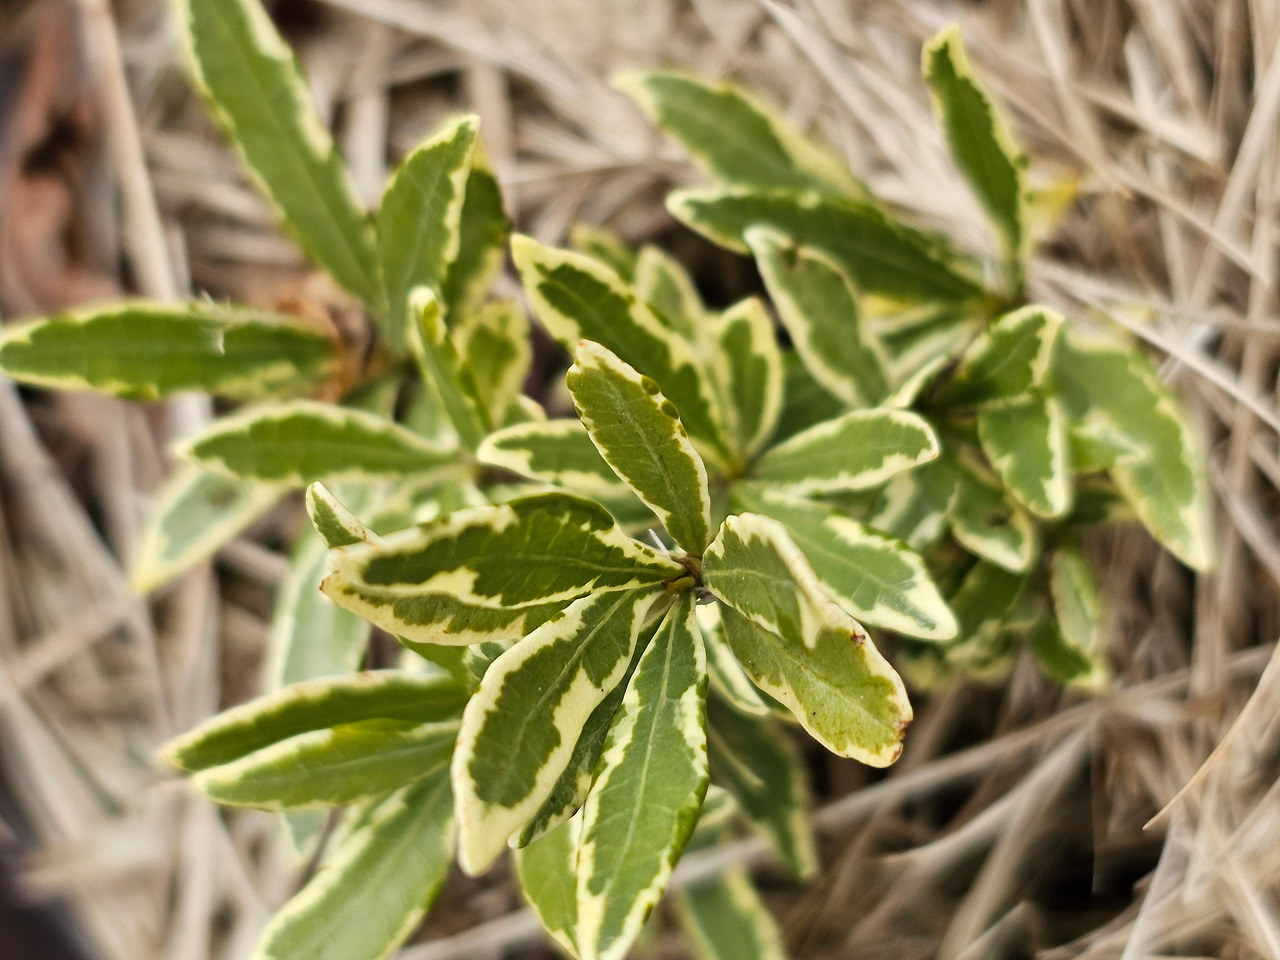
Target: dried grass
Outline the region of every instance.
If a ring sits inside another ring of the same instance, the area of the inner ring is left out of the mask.
[[[1100,535],[1091,548],[1105,571],[1115,690],[1092,701],[1061,693],[1023,663],[1001,687],[961,686],[922,704],[904,759],[886,778],[815,755],[826,872],[805,891],[772,877],[755,841],[686,860],[677,882],[688,882],[730,858],[759,863],[796,957],[1280,958],[1280,670],[1270,652],[1280,627],[1276,230],[1280,190],[1280,5],[1273,0],[988,0],[979,4],[917,0],[293,0],[279,7],[365,194],[375,195],[388,165],[447,112],[465,106],[481,114],[488,149],[522,229],[554,242],[577,220],[606,223],[633,241],[661,235],[691,260],[709,289],[730,292],[745,281],[741,265],[673,230],[660,202],[665,189],[694,175],[605,80],[620,67],[666,63],[739,78],[844,151],[855,169],[908,215],[980,250],[986,242],[972,201],[947,163],[916,73],[921,41],[958,17],[975,61],[1009,109],[1042,183],[1073,182],[1079,199],[1051,229],[1030,273],[1035,295],[1069,309],[1080,323],[1122,326],[1151,347],[1202,423],[1219,500],[1219,567],[1195,579],[1136,530]],[[202,422],[208,406],[184,403],[150,411],[79,397],[27,398],[0,384],[0,755],[27,822],[4,832],[34,838],[23,867],[27,893],[66,900],[85,941],[108,960],[239,958],[299,875],[276,851],[270,817],[224,816],[154,770],[152,749],[167,734],[253,692],[282,545],[297,513],[274,517],[206,568],[145,604],[131,598],[122,571],[131,531],[163,469],[163,440]],[[110,291],[123,253],[133,288],[166,297],[189,286],[261,304],[299,292],[304,266],[184,88],[159,2],[119,1],[120,45],[103,0],[78,0],[83,70],[69,109],[86,120],[85,136],[66,187],[66,224],[97,225],[68,257],[71,281],[42,287],[5,251],[23,196],[12,154],[0,148],[0,301],[14,314]],[[503,877],[454,885],[405,960],[498,957],[504,950],[545,951]],[[71,0],[43,0],[0,27],[0,45],[30,41],[32,10],[67,17]],[[117,224],[108,184],[121,196]]]

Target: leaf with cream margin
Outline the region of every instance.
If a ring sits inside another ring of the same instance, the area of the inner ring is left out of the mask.
[[[664,594],[659,589],[592,594],[573,603],[564,612],[524,638],[491,665],[466,709],[452,768],[460,835],[459,863],[471,874],[482,873],[541,808],[570,762],[583,727],[624,678],[654,603]]]
[[[674,867],[693,831],[708,784],[705,702],[707,683],[705,656],[695,622],[693,597],[686,595],[669,610],[637,666],[613,725],[583,812],[577,871],[577,943],[582,960],[621,960],[628,952],[670,880]]]
[[[81,309],[9,326],[0,334],[0,370],[20,382],[53,389],[93,391],[133,400],[152,401],[186,391],[202,391],[234,401],[306,395],[334,375],[339,364],[335,342],[326,332],[306,326],[295,318],[252,309],[200,303],[170,304],[135,301],[110,306]]]
[[[199,433],[178,443],[175,453],[210,470],[234,478],[303,488],[316,480],[363,480],[410,477],[453,467],[457,460],[457,452],[432,445],[407,429],[387,419],[366,412],[313,401],[296,401],[289,403],[256,407],[219,419]]]
[[[901,410],[879,408],[870,410],[856,410],[809,428],[766,450],[757,462],[751,474],[754,480],[802,495],[865,489],[879,484],[902,472],[929,462],[939,455],[938,440],[929,424],[917,414]]]
[[[825,252],[792,244],[787,236],[766,227],[752,227],[745,234],[779,316],[795,348],[816,381],[848,406],[863,408],[875,406],[889,393],[888,360],[883,348],[861,319],[855,290],[847,273]]]
[[[321,119],[294,54],[280,36],[259,0],[174,0],[175,21],[197,85],[264,194],[282,215],[286,227],[308,256],[379,316],[386,307],[372,223],[358,200],[343,161]]]
[[[676,408],[661,392],[657,382],[639,373],[601,345],[585,339],[579,343],[575,362],[565,378],[579,416],[601,456],[646,505],[653,510],[677,544],[687,552],[699,556],[710,540],[710,497],[707,473],[702,460],[690,441]]]

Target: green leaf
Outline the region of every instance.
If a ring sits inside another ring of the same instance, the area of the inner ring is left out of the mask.
[[[415,931],[448,875],[453,845],[452,802],[447,775],[440,771],[379,801],[325,860],[316,875],[273,918],[262,935],[250,960],[384,960]]]
[[[773,324],[759,299],[749,298],[736,304],[709,323],[722,359],[725,402],[722,417],[729,426],[734,448],[742,458],[750,458],[770,439],[777,425],[783,402],[784,375],[782,355],[774,333]]]
[[[681,264],[660,248],[646,245],[640,252],[635,265],[635,291],[673,331],[693,343],[700,342],[706,322],[705,309],[691,279]]]
[[[1120,450],[1111,469],[1112,478],[1140,520],[1159,541],[1195,570],[1209,569],[1213,558],[1208,485],[1204,473],[1202,454],[1183,411],[1145,359],[1135,351],[1069,336],[1060,339],[1055,375],[1056,391],[1070,422],[1087,424],[1096,436],[1109,438]]]
[[[659,518],[677,544],[687,552],[698,556],[710,540],[710,498],[707,475],[703,461],[689,440],[677,410],[661,392],[656,381],[642,375],[601,345],[585,339],[579,343],[575,362],[565,378],[579,416],[602,457]]]
[[[808,814],[809,798],[804,764],[783,725],[769,717],[753,716],[734,709],[713,696],[708,703],[708,744],[712,778],[730,792],[747,818],[768,840],[790,870],[801,878],[811,878],[818,870],[816,844]]]
[[[582,960],[622,960],[669,881],[675,865],[693,829],[708,785],[705,716],[706,676],[705,655],[695,623],[693,598],[686,597],[669,611],[638,665],[609,736],[593,786],[584,807],[577,871],[578,941]]]
[[[451,331],[462,363],[472,371],[480,399],[494,420],[500,423],[509,421],[512,416],[511,406],[521,400],[521,390],[530,370],[532,359],[529,323],[518,303],[499,300],[465,314]]]
[[[981,410],[977,418],[978,433],[984,453],[1010,493],[1032,512],[1042,517],[1051,518],[1062,516],[1070,509],[1072,498],[1071,471],[1066,425],[1060,404],[1053,397],[1032,396],[1026,400],[1003,407]]]
[[[466,709],[453,765],[461,866],[471,874],[483,873],[542,806],[568,766],[584,724],[624,678],[651,609],[663,592],[654,589],[593,594],[572,603],[562,614],[531,633],[493,663]]]
[[[265,672],[269,689],[278,689],[297,682],[337,674],[349,673],[358,669],[365,654],[370,633],[370,624],[354,614],[337,606],[319,591],[319,585],[331,568],[327,544],[313,531],[306,531],[296,545],[288,574],[281,585],[271,622],[269,653]]]
[[[723,613],[726,637],[734,653],[760,688],[781,702],[816,740],[832,752],[879,768],[893,764],[901,753],[902,737],[913,715],[900,679],[850,617],[847,626],[825,625],[820,627],[812,651],[789,637],[781,637],[727,608]]]
[[[492,427],[492,416],[481,395],[480,387],[474,372],[460,353],[444,324],[437,296],[428,287],[416,287],[410,296],[409,309],[414,325],[410,335],[412,348],[421,368],[424,380],[430,384],[459,440],[466,449],[474,451]]]
[[[767,189],[815,190],[844,195],[865,195],[865,189],[838,159],[790,129],[775,112],[738,87],[726,82],[710,82],[679,71],[634,72],[617,77],[613,84],[633,98],[660,129],[680,141],[695,163],[712,177],[729,185]]]
[[[988,214],[1000,238],[1011,287],[1020,290],[1029,243],[1027,207],[1030,191],[1026,176],[1027,158],[1015,141],[1005,121],[986,89],[975,76],[965,51],[958,26],[952,25],[940,32],[923,50],[922,70],[952,156]]]
[[[1022,399],[1045,382],[1053,356],[1058,333],[1064,321],[1060,314],[1046,307],[1028,306],[1003,316],[967,349],[953,378],[944,391],[944,401],[951,405],[991,405]]]
[[[752,472],[752,478],[802,495],[871,488],[899,473],[935,459],[939,454],[938,442],[931,427],[917,415],[904,410],[880,409],[852,411],[836,419],[816,425],[765,451]]]
[[[724,638],[718,604],[702,604],[697,608],[697,618],[707,656],[710,689],[739,711],[757,716],[764,716],[770,714],[770,708],[762,698],[758,690],[735,659]]]
[[[329,549],[374,540],[376,535],[351,512],[323,483],[315,482],[308,487],[305,496],[307,512],[315,530]]]
[[[308,393],[335,373],[338,363],[335,343],[328,335],[291,317],[254,310],[197,303],[169,305],[139,301],[64,313],[6,328],[0,336],[0,369],[20,382],[57,389],[94,391],[133,400],[154,400],[184,391],[202,391],[237,401]]]
[[[340,725],[305,733],[221,766],[200,771],[192,778],[195,786],[218,803],[278,811],[313,809],[346,804],[364,798],[377,797],[447,767],[458,731],[457,720],[407,728],[401,723],[370,721]]]
[[[773,302],[795,348],[816,381],[846,405],[863,408],[874,406],[888,393],[887,360],[882,347],[861,322],[856,292],[848,275],[827,253],[793,245],[785,235],[766,227],[752,227],[745,234]]]
[[[741,868],[733,868],[714,878],[682,891],[675,899],[676,916],[698,960],[786,960],[787,954],[775,920],[752,883],[749,874]]]
[[[723,462],[732,459],[716,409],[712,379],[688,342],[673,335],[651,310],[615,273],[588,257],[545,247],[528,237],[515,236],[512,243],[513,256],[526,291],[541,322],[571,354],[581,339],[594,340],[658,383],[663,393],[676,405],[686,429],[707,453]]]
[[[141,595],[151,592],[215,553],[245,530],[280,500],[285,491],[279,486],[229,479],[192,464],[180,464],[156,494],[137,542],[130,574],[130,582],[135,592]]]
[[[1018,572],[1027,570],[1037,553],[1039,544],[1036,524],[1027,512],[994,482],[963,464],[956,472],[957,486],[950,517],[953,536],[970,552],[1010,571]]]
[[[581,421],[574,419],[527,423],[505,428],[489,435],[477,451],[477,460],[486,465],[508,470],[535,481],[557,485],[590,497],[616,497],[630,495],[630,491],[601,456]]]
[[[176,449],[178,455],[228,477],[304,488],[316,480],[365,480],[403,477],[451,467],[457,461],[457,453],[437,447],[391,421],[372,414],[313,401],[295,402],[257,407],[219,419],[202,432],[181,442]]]
[[[280,212],[288,229],[308,256],[377,314],[385,307],[372,226],[355,195],[343,162],[319,117],[297,61],[257,0],[175,0],[175,13],[181,38],[190,58],[195,81],[265,195]]]
[[[482,149],[477,145],[466,184],[459,226],[457,253],[448,266],[441,287],[441,295],[450,324],[455,324],[481,307],[493,281],[502,268],[510,226],[498,180],[484,159]]]
[[[372,671],[362,673],[302,682],[225,711],[167,744],[160,754],[165,761],[186,771],[199,771],[226,764],[299,735],[338,725],[348,725],[368,721],[395,721],[402,725],[437,724],[458,716],[466,702],[466,691],[450,681],[395,671]]]
[[[410,290],[423,285],[439,293],[450,263],[456,258],[460,247],[460,224],[472,155],[475,149],[480,118],[470,114],[449,119],[404,158],[383,195],[377,219],[378,248],[390,311],[389,337],[392,349],[404,347],[410,314],[408,304]]]
[[[577,925],[576,870],[582,817],[576,815],[530,844],[515,851],[514,860],[516,874],[522,894],[536,915],[547,935],[571,957],[579,956],[575,938]]]
[[[861,621],[923,639],[946,639],[955,635],[957,625],[919,555],[902,542],[882,534],[823,505],[777,493],[739,486],[735,488],[734,499],[749,511],[769,516],[783,524],[810,564],[822,585]]]
[[[744,237],[748,228],[765,225],[789,237],[795,245],[824,250],[844,269],[860,291],[908,301],[962,301],[981,296],[982,289],[956,257],[942,247],[937,240],[888,217],[881,209],[865,203],[810,194],[714,188],[678,190],[667,196],[667,207],[675,218],[716,243],[743,254],[750,253]]]
[[[637,255],[615,234],[605,229],[578,222],[571,229],[569,238],[572,249],[601,263],[627,283],[634,283],[637,265]]]
[[[326,582],[326,590],[345,606],[348,599],[336,591],[343,584],[359,585],[364,596],[383,598],[389,607],[396,599],[413,600],[440,593],[443,600],[494,610],[495,615],[509,616],[521,608],[563,604],[594,591],[628,590],[654,586],[685,575],[685,568],[626,536],[604,508],[591,501],[558,492],[524,497],[498,506],[460,510],[433,522],[384,537],[380,542],[346,547],[335,553],[337,573]],[[357,609],[381,625],[374,612]]]
[[[1102,604],[1097,585],[1085,559],[1073,546],[1061,546],[1053,555],[1050,574],[1050,587],[1058,629],[1057,645],[1052,635],[1043,636],[1033,647],[1042,663],[1053,664],[1053,674],[1065,682],[1096,689],[1106,684],[1109,672],[1101,649]],[[1055,656],[1051,651],[1059,644],[1065,648]]]

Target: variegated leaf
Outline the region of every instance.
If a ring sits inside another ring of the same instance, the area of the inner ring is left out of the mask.
[[[453,764],[453,776],[460,833],[459,861],[469,873],[481,874],[542,806],[570,762],[579,734],[593,713],[623,679],[654,602],[663,595],[661,589],[590,594],[567,607],[563,613],[530,634],[494,662],[467,707]]]
[[[702,445],[703,450],[725,462],[732,457],[716,414],[715,397],[707,371],[688,342],[672,334],[645,303],[614,272],[589,257],[545,247],[528,237],[518,236],[512,240],[513,257],[527,293],[541,322],[566,349],[573,352],[582,338],[594,340],[655,381],[680,412],[681,419],[693,439]]]
[[[957,487],[949,519],[954,537],[970,552],[1008,570],[1017,572],[1027,570],[1039,549],[1037,527],[1030,515],[994,482],[966,466],[962,466],[956,471]]]
[[[754,191],[740,188],[683,189],[668,195],[667,207],[675,218],[718,244],[740,253],[750,253],[743,235],[752,226],[767,226],[789,237],[796,244],[826,251],[844,268],[861,291],[907,301],[961,301],[981,296],[982,288],[970,275],[971,269],[931,237],[894,220],[877,207],[853,200],[781,191]]]
[[[511,223],[505,212],[500,184],[484,157],[482,149],[477,145],[467,179],[459,225],[457,254],[448,265],[440,293],[451,325],[480,307],[503,263]]]
[[[601,345],[585,340],[579,343],[575,362],[565,378],[579,416],[603,459],[614,471],[659,518],[679,547],[698,556],[710,540],[710,498],[707,474],[703,461],[692,445],[676,408],[661,392],[657,382],[639,373]]]
[[[646,246],[640,250],[635,269],[635,288],[637,293],[674,332],[692,343],[699,343],[706,323],[705,310],[691,279],[681,264],[666,252],[655,246]]]
[[[1014,291],[1021,289],[1023,267],[1029,250],[1028,207],[1030,191],[1026,176],[1027,158],[1015,141],[1001,113],[973,71],[965,51],[958,26],[953,25],[940,32],[923,50],[922,71],[954,160],[986,210],[1000,238],[1010,285]]]
[[[1044,306],[1029,306],[1005,315],[969,346],[943,396],[949,405],[992,405],[1023,399],[1034,389],[1043,386],[1050,367],[1059,330],[1064,322],[1061,315]]]
[[[296,545],[288,574],[281,585],[271,623],[269,650],[265,672],[269,689],[278,689],[300,681],[350,672],[358,669],[364,657],[370,633],[370,624],[354,614],[337,606],[318,589],[330,569],[328,546],[319,535],[310,531],[303,534]]]
[[[687,595],[669,611],[639,663],[613,725],[583,815],[577,872],[578,944],[582,960],[619,960],[626,955],[648,916],[666,888],[675,865],[695,825],[708,783],[705,718],[706,660],[695,622],[692,598]]]
[[[577,957],[576,930],[577,926],[576,869],[582,817],[578,815],[564,822],[532,843],[515,851],[514,864],[521,892],[549,937],[571,957]]]
[[[316,482],[307,487],[305,498],[307,511],[313,526],[328,548],[335,548],[373,540],[376,535],[322,483]]]
[[[752,478],[798,494],[812,494],[864,489],[877,485],[897,474],[935,459],[939,453],[938,441],[931,427],[919,416],[906,410],[877,409],[852,411],[836,419],[815,425],[771,448],[762,455],[752,471]]]
[[[135,592],[145,594],[161,586],[198,563],[209,558],[267,512],[285,494],[285,489],[277,485],[230,479],[192,463],[178,466],[156,494],[138,539],[129,580]]]
[[[698,624],[704,643],[707,658],[710,689],[739,711],[756,716],[767,716],[771,711],[758,690],[735,659],[724,638],[718,604],[704,604],[698,606],[696,613]]]
[[[909,636],[925,639],[948,639],[956,634],[956,622],[931,578],[922,558],[904,543],[884,535],[823,505],[765,490],[743,487],[735,489],[735,500],[748,510],[780,520],[812,566],[819,581],[848,611],[861,620]]]
[[[621,705],[631,678],[657,624],[651,616],[649,624],[641,636],[623,678],[592,712],[582,727],[568,762],[546,799],[513,841],[517,847],[530,843],[561,824],[581,808],[587,797],[614,718]]]
[[[297,319],[256,310],[195,303],[173,305],[140,301],[99,308],[81,309],[7,327],[0,336],[0,370],[19,382],[63,390],[89,390],[134,400],[154,400],[184,391],[200,391],[235,400],[296,396],[312,391],[335,372],[339,361],[334,340],[323,331],[305,325]]]
[[[977,420],[978,432],[983,450],[1007,490],[1027,508],[1041,517],[1052,518],[1062,516],[1070,509],[1072,497],[1071,468],[1066,424],[1061,407],[1055,398],[1033,395],[1022,401],[980,411]]]
[[[776,921],[752,883],[749,873],[741,868],[733,868],[716,877],[680,892],[675,900],[676,916],[698,960],[787,960],[787,953]]]
[[[804,647],[813,647],[822,626],[830,622],[852,621],[822,585],[807,560],[780,523],[766,516],[744,513],[727,518],[704,558],[704,585],[719,601],[749,620]]]
[[[446,771],[439,771],[376,802],[330,852],[314,877],[275,915],[263,933],[250,960],[384,960],[414,932],[448,875],[453,849],[452,799]]]
[[[787,732],[777,720],[741,712],[711,696],[708,705],[708,745],[712,778],[729,791],[746,817],[766,837],[787,867],[802,879],[812,877],[818,869],[817,849],[808,813],[809,796],[804,765]]]
[[[954,458],[945,449],[939,458],[915,470],[899,474],[886,484],[867,519],[868,524],[901,540],[913,549],[922,551],[937,542],[944,534],[957,496],[958,482]]]
[[[1016,611],[1027,580],[1026,574],[1014,572],[980,559],[968,572],[956,591],[949,598],[949,603],[957,618],[960,628],[957,637],[946,649],[947,660],[972,675],[983,677],[998,676],[1006,670],[1012,658],[1012,638],[1005,626]]]
[[[1084,557],[1073,546],[1060,546],[1053,556],[1050,575],[1050,586],[1057,628],[1057,637],[1047,633],[1031,644],[1042,664],[1051,665],[1053,674],[1062,681],[1087,688],[1098,688],[1106,684],[1109,672],[1101,649],[1102,603],[1097,584]]]
[[[532,362],[529,322],[519,305],[510,301],[496,301],[462,315],[451,331],[461,360],[472,372],[480,397],[495,424],[510,422],[516,412],[511,408],[522,400],[521,392]]]
[[[734,305],[710,323],[722,359],[725,408],[722,417],[729,427],[735,449],[742,458],[750,458],[769,440],[775,429],[782,409],[784,378],[783,361],[771,321],[760,299],[749,298]]]
[[[787,350],[782,354],[784,383],[782,407],[772,439],[778,443],[812,426],[834,419],[848,411],[845,406],[816,382],[794,350]]]
[[[605,229],[578,222],[571,229],[569,238],[572,249],[599,262],[615,273],[626,283],[634,283],[637,264],[636,254],[615,234]]]
[[[842,195],[865,195],[865,188],[852,176],[841,161],[795,132],[772,110],[733,83],[708,81],[682,72],[656,71],[624,74],[613,82],[619,89],[631,96],[660,129],[680,141],[695,163],[714,178],[726,184],[763,189],[814,190]]]
[[[221,766],[201,770],[192,778],[195,786],[218,803],[279,811],[325,808],[385,794],[447,767],[458,731],[458,720],[414,726],[375,720],[333,726],[298,735]]]
[[[280,212],[286,225],[306,254],[378,314],[386,308],[372,226],[355,194],[343,162],[317,112],[300,67],[258,0],[175,0],[175,15],[181,40],[189,56],[195,81],[266,196]]]
[[[617,497],[629,493],[628,489],[601,456],[582,422],[573,418],[521,424],[494,432],[480,446],[476,457],[482,464],[508,470],[535,481],[561,486],[591,497]]]
[[[361,480],[411,476],[454,466],[457,453],[435,446],[391,421],[369,413],[311,401],[296,401],[285,404],[257,407],[217,420],[202,432],[179,443],[176,453],[224,476],[303,488],[316,480]]]
[[[861,320],[855,291],[847,273],[828,255],[819,250],[794,245],[787,236],[765,226],[747,229],[745,236],[783,324],[814,379],[845,404],[860,408],[873,407],[888,394],[887,359],[883,349]]]
[[[166,745],[160,754],[168,763],[190,772],[226,764],[296,736],[333,726],[373,721],[395,722],[403,726],[444,723],[458,716],[466,702],[466,691],[450,681],[395,671],[373,671],[299,683],[223,712]]]
[[[390,312],[388,334],[393,349],[405,346],[410,318],[408,302],[411,289],[424,285],[439,294],[449,266],[459,252],[461,216],[472,156],[475,149],[479,118],[471,114],[449,119],[404,158],[383,195],[377,219],[377,239]]]
[[[409,296],[409,313],[414,326],[410,334],[412,348],[421,368],[424,381],[430,384],[461,444],[473,452],[492,427],[492,418],[473,370],[460,354],[443,321],[439,299],[433,291],[425,287],[416,287]]]
[[[1066,336],[1061,340],[1054,385],[1070,422],[1093,424],[1095,433],[1118,440],[1122,450],[1111,467],[1112,478],[1141,521],[1157,539],[1191,567],[1202,570],[1212,566],[1213,555],[1208,486],[1204,473],[1202,451],[1180,406],[1143,357],[1135,351]]]
[[[890,766],[901,754],[903,734],[913,715],[901,680],[857,622],[833,605],[827,609],[830,618],[818,625],[810,649],[797,636],[780,636],[726,607],[722,612],[726,637],[735,655],[758,686],[783,704],[814,738],[832,752],[877,767]]]
[[[520,608],[567,602],[590,592],[644,588],[684,576],[684,567],[624,535],[605,509],[591,501],[559,492],[521,498],[498,506],[460,510],[431,523],[386,536],[379,543],[355,545],[336,552],[337,572],[331,581],[335,599],[342,584],[358,585],[367,595],[381,595],[389,601],[444,593],[454,600],[506,614]]]

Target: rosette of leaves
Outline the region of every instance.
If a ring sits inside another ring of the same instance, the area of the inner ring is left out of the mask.
[[[389,955],[413,930],[438,891],[457,849],[465,868],[481,871],[512,841],[524,890],[553,936],[585,958],[624,955],[662,891],[684,846],[713,844],[742,821],[764,832],[798,874],[815,868],[802,769],[779,718],[793,718],[835,752],[881,766],[896,758],[911,711],[900,681],[853,615],[923,636],[946,635],[950,617],[917,556],[901,544],[835,515],[814,496],[866,488],[936,456],[936,438],[919,416],[893,409],[818,418],[784,444],[767,444],[782,411],[782,363],[770,323],[757,302],[714,316],[670,317],[703,327],[687,342],[654,325],[670,311],[648,303],[688,294],[687,277],[654,250],[640,257],[642,293],[591,258],[518,243],[520,263],[557,272],[535,303],[547,326],[577,353],[568,381],[582,419],[553,423],[519,391],[530,360],[527,322],[517,305],[485,300],[509,231],[497,183],[479,155],[475,117],[448,120],[398,166],[374,215],[361,207],[292,56],[256,0],[178,0],[175,8],[197,85],[286,227],[313,261],[361,303],[372,327],[368,352],[299,317],[223,304],[127,302],[18,324],[0,338],[0,367],[24,383],[149,401],[198,390],[240,407],[177,445],[184,464],[158,496],[136,551],[134,583],[147,592],[211,555],[290,491],[304,489],[313,528],[300,537],[272,628],[268,694],[214,718],[168,746],[163,755],[217,802],[279,811],[300,849],[325,839],[318,872],[267,926],[255,957],[361,960]],[[675,915],[703,954],[780,957],[779,935],[744,872],[730,871],[681,892]],[[393,633],[406,648],[400,669],[357,674],[374,623]],[[326,808],[346,810],[325,838]],[[579,236],[601,253],[608,238]]]
[[[795,353],[786,355],[787,388],[780,434],[819,416],[880,406],[914,411],[935,430],[942,448],[936,460],[856,496],[826,497],[842,513],[897,537],[922,553],[959,624],[953,638],[908,639],[902,661],[919,682],[939,681],[959,671],[979,676],[998,675],[1027,646],[1047,673],[1063,681],[1096,688],[1108,676],[1099,643],[1102,608],[1092,569],[1085,559],[1083,535],[1098,522],[1136,519],[1188,566],[1205,570],[1212,562],[1205,477],[1195,438],[1176,401],[1138,350],[1076,330],[1056,309],[1026,301],[1024,291],[1037,197],[1028,182],[1028,164],[995,102],[971,69],[957,29],[951,26],[925,46],[922,71],[951,157],[989,218],[998,255],[988,259],[968,254],[898,218],[835,159],[793,131],[758,101],[732,86],[672,72],[629,74],[617,82],[715,183],[670,194],[667,207],[680,222],[728,249],[753,256]]]

